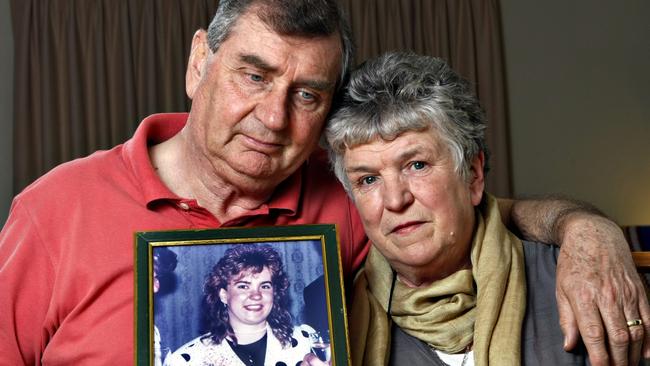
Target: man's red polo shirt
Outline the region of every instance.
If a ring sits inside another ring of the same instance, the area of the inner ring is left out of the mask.
[[[142,122],[132,139],[108,151],[101,151],[59,166],[32,184],[14,199],[9,217],[0,235],[0,365],[34,364],[59,365],[128,365],[133,363],[134,330],[133,283],[133,233],[137,231],[218,227],[334,223],[338,226],[344,271],[349,274],[360,265],[367,251],[367,239],[355,208],[331,173],[322,154],[312,156],[297,172],[280,185],[268,203],[252,214],[222,224],[193,200],[176,196],[160,181],[149,160],[147,147],[168,139],[181,130],[187,119],[187,114],[161,114],[150,116]]]

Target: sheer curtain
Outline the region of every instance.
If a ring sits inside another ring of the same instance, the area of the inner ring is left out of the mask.
[[[15,48],[14,187],[17,192],[57,164],[121,143],[130,136],[141,119],[150,113],[187,110],[189,106],[184,87],[185,66],[193,33],[200,27],[206,27],[216,8],[217,0],[11,0]],[[442,57],[473,83],[487,113],[489,121],[488,144],[492,152],[492,170],[488,177],[488,190],[499,195],[510,195],[508,133],[505,104],[505,87],[498,0],[339,0],[348,14],[358,49],[357,62],[390,50],[409,49],[419,53]]]

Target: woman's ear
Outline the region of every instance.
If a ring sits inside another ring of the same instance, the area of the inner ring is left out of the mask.
[[[191,49],[186,74],[186,92],[189,98],[193,99],[196,89],[204,73],[204,66],[210,53],[209,47],[207,43],[207,34],[205,30],[200,29],[195,32],[192,42]]]
[[[485,186],[484,174],[485,154],[481,151],[473,160],[470,166],[469,177],[469,184],[471,202],[476,207],[481,201]]]
[[[227,293],[225,290],[226,289],[221,288],[219,291],[219,297],[222,303],[227,306],[228,302],[228,298]]]

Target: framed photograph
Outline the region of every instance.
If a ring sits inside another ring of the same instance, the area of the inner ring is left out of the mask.
[[[294,225],[290,226],[137,232],[135,236],[135,363],[140,366],[151,365],[211,364],[216,365],[296,365],[310,352],[336,366],[350,365],[343,281],[337,233],[334,225]]]

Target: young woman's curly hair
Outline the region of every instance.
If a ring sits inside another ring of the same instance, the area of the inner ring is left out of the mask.
[[[227,288],[228,282],[244,273],[259,273],[266,267],[271,273],[271,280],[273,288],[273,305],[267,321],[273,333],[283,346],[291,345],[291,337],[293,330],[292,319],[289,310],[290,299],[288,294],[289,280],[284,268],[282,260],[278,252],[268,245],[246,244],[239,244],[229,248],[207,276],[204,286],[204,293],[208,311],[210,338],[219,345],[226,336],[236,344],[237,340],[229,321],[228,309],[225,304],[220,300],[219,291]]]

